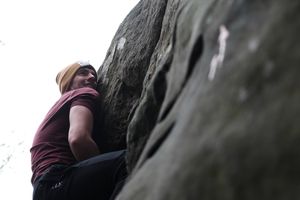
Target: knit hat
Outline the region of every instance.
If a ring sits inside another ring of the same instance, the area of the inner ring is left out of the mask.
[[[63,94],[68,91],[71,83],[77,71],[80,67],[89,67],[95,70],[90,64],[77,62],[70,65],[69,65],[58,73],[56,77],[56,83],[58,84],[60,92]]]

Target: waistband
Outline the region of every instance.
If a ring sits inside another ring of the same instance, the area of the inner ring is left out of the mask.
[[[68,167],[67,165],[61,164],[52,164],[46,171],[45,169],[45,173],[37,177],[34,182],[33,185],[34,189],[40,182],[54,182],[61,178],[64,173],[64,172]]]

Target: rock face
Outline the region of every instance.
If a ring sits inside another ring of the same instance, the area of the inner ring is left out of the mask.
[[[99,91],[104,97],[101,111],[104,117],[104,123],[101,127],[101,146],[105,152],[126,147],[125,140],[126,142],[127,128],[130,121],[130,117],[138,103],[143,87],[143,81],[156,45],[160,37],[161,27],[167,1],[153,0],[155,1],[145,1],[138,3],[136,7],[131,12],[120,26],[113,40],[109,49],[105,60],[98,73],[101,80]]]
[[[98,71],[101,81],[98,88],[103,97],[102,107],[103,121],[100,141],[104,151],[127,147],[128,151],[127,159],[130,176],[117,199],[127,200],[154,199],[209,199],[236,200],[245,199],[298,199],[300,195],[300,94],[299,90],[300,80],[300,48],[297,42],[300,28],[300,1],[287,2],[283,0],[272,1],[218,0],[211,1],[199,0],[141,0],[125,19],[116,33],[103,64]]]

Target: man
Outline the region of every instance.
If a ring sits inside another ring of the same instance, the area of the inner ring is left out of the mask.
[[[94,122],[96,115],[96,105],[100,96],[96,90],[97,80],[97,73],[91,64],[75,63],[68,66],[57,74],[56,81],[62,95],[50,110],[36,132],[31,149],[32,183],[34,188],[33,197],[34,200],[74,200],[105,199],[114,198],[122,186],[127,174],[124,159],[125,151],[118,151],[104,154],[100,154],[98,147],[92,137]]]

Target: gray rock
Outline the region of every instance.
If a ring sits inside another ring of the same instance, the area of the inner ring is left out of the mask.
[[[114,37],[104,62],[100,67],[98,71],[100,82],[98,89],[103,96],[103,100],[101,108],[104,123],[99,126],[101,135],[99,139],[99,146],[101,146],[103,151],[109,151],[124,148],[126,147],[126,131],[131,117],[128,117],[137,104],[141,94],[143,86],[143,81],[149,65],[152,54],[160,35],[162,20],[163,19],[166,5],[166,0],[153,0],[151,1],[143,1],[139,2],[123,21]]]
[[[196,0],[182,1],[178,0],[156,1],[142,1],[137,5],[120,26],[109,52],[115,51],[115,56],[110,57],[110,52],[99,71],[102,76],[102,86],[105,90],[104,100],[106,120],[113,120],[113,123],[104,122],[111,132],[109,137],[113,138],[116,133],[127,135],[129,179],[116,199],[128,200],[153,199],[209,199],[235,200],[246,199],[298,199],[300,195],[300,124],[300,105],[299,78],[300,48],[297,44],[300,27],[300,1],[287,2],[282,0],[272,1],[216,0],[212,1]],[[123,45],[121,32],[138,37],[156,35],[150,40],[131,40]],[[159,27],[150,25],[138,27],[133,19],[143,24],[156,24],[148,21],[159,21]],[[151,46],[143,56],[138,56],[143,46]],[[142,11],[141,20],[129,16],[137,16]],[[117,44],[129,49],[120,51]],[[153,16],[153,13],[160,13],[149,19],[142,16]]]

